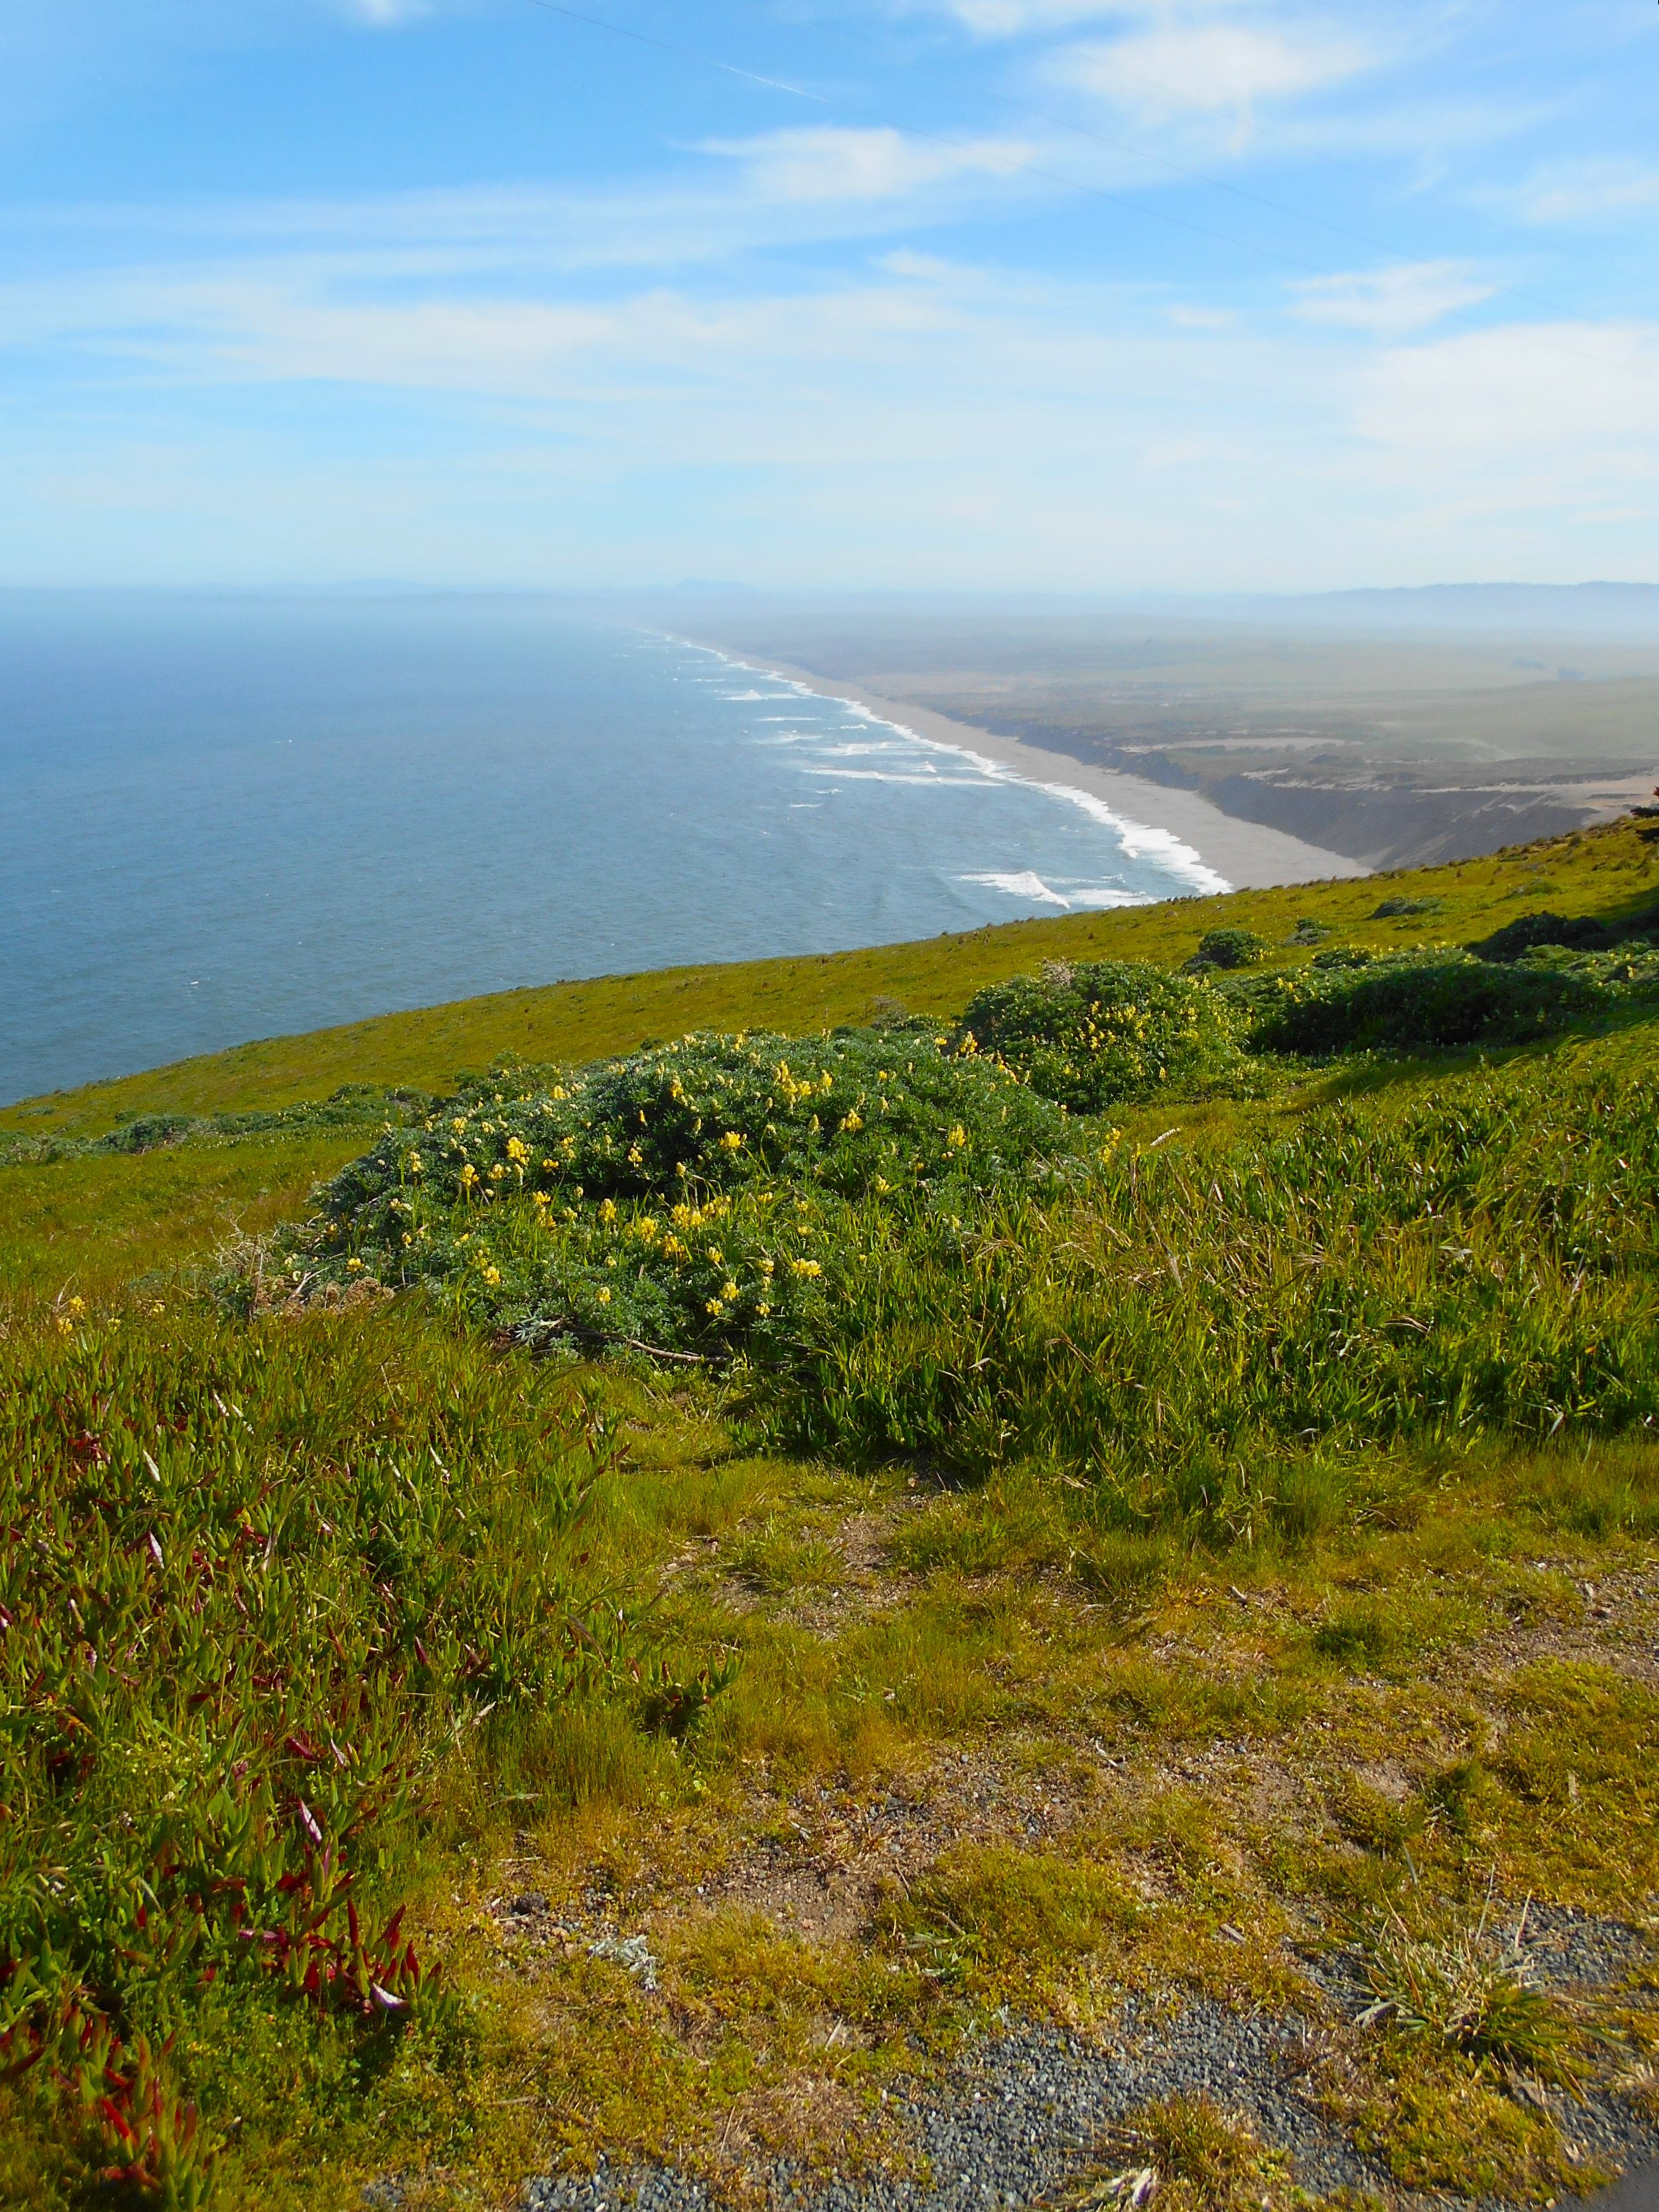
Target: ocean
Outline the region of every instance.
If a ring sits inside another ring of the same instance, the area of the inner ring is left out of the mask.
[[[685,963],[829,951],[1219,887],[1198,857],[1162,833],[1136,832],[1089,795],[1043,786],[698,645],[621,624],[585,619],[536,596],[197,596],[0,592],[0,1102],[123,1073],[246,1041],[521,985]]]

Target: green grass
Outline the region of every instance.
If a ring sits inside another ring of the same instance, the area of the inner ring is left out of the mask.
[[[1226,1052],[1161,1080],[1143,1064],[1061,1106],[949,1039],[974,993],[1049,962],[1189,961],[1212,927],[1255,930],[1268,963],[1177,991],[1251,994],[1316,953],[1490,935],[1547,868],[1554,910],[1615,916],[1653,903],[1655,851],[1624,828],[1449,870],[1036,925],[883,951],[555,988],[227,1054],[0,1116],[27,1152],[0,1165],[0,2035],[16,2075],[0,2081],[0,2203],[69,2208],[112,2171],[137,2201],[344,2207],[389,2176],[410,2202],[510,2203],[525,2174],[559,2160],[670,2154],[736,2195],[751,2163],[783,2152],[813,2167],[899,2157],[882,2090],[1005,2016],[1099,2026],[1128,1992],[1320,2012],[1305,1960],[1333,1944],[1369,1965],[1371,2014],[1334,2022],[1310,2079],[1402,2186],[1540,2203],[1584,2181],[1559,2115],[1512,2094],[1510,2076],[1650,2079],[1659,2025],[1648,1979],[1560,2008],[1502,1949],[1525,1898],[1639,1921],[1659,1910],[1659,1700],[1641,1657],[1659,1632],[1659,1193],[1655,1016],[1635,1000],[1529,1044],[1304,1066]],[[1151,2169],[1170,2203],[1290,2202],[1286,2167],[1223,2103],[1150,2107],[1101,2152],[1100,2179]],[[118,1115],[266,1115],[359,1082],[439,1091],[507,1050],[562,1072],[504,1071],[440,1112],[149,1129],[151,1150],[95,1149]],[[1060,1056],[1105,1053],[1092,999]],[[696,1027],[749,1040],[637,1048]]]

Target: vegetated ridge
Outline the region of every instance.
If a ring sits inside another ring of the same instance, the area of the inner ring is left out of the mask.
[[[1659,1741],[1659,844],[1636,822],[1445,871],[1047,922],[859,955],[561,987],[283,1041],[7,1111],[0,1167],[9,1268],[0,1394],[0,2199],[68,2207],[92,2187],[168,2205],[658,2202],[1145,2203],[1233,2208],[1367,2197],[1541,2203],[1658,2149]]]

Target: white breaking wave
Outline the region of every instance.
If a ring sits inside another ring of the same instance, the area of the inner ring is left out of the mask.
[[[1198,851],[1170,830],[1139,823],[1121,814],[1100,797],[1071,785],[1040,780],[981,754],[969,745],[934,738],[891,718],[877,714],[860,702],[772,672],[716,649],[677,636],[672,641],[709,654],[725,666],[771,680],[799,696],[839,705],[862,724],[891,730],[920,748],[969,762],[980,772],[976,778],[881,778],[877,780],[931,781],[938,788],[975,788],[1000,781],[1042,792],[1075,806],[1114,835],[1126,859],[1151,860],[1166,870],[1188,890],[1206,896],[1231,890],[1231,882],[1204,861]],[[1154,899],[1125,892],[1085,897],[1079,892],[1071,895],[1077,903],[1099,905],[1156,902]],[[1040,890],[1018,893],[1064,905],[1072,902],[1042,886]],[[744,696],[757,699],[778,695],[757,692]],[[964,879],[992,884],[988,875]],[[866,772],[841,771],[848,778]],[[1021,878],[1041,885],[1039,877]]]
[[[1000,890],[1017,898],[1042,901],[1062,908],[1068,907],[1071,902],[1066,896],[1050,889],[1036,873],[1027,872],[986,872],[965,876],[959,879]]]
[[[915,786],[943,790],[982,790],[988,787],[988,780],[941,775],[937,769],[925,769],[918,772],[853,769],[817,765],[809,762],[805,766],[805,773],[834,776],[838,781],[867,781],[883,783]]]

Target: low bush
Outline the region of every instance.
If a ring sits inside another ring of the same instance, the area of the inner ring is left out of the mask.
[[[1269,950],[1267,940],[1249,928],[1232,927],[1209,931],[1201,938],[1196,954],[1187,964],[1188,973],[1200,973],[1207,969],[1231,970],[1261,964]]]
[[[1034,1090],[1078,1113],[1097,1113],[1113,1106],[1164,1097],[1190,1096],[1237,1080],[1245,1066],[1231,1030],[1227,1005],[1203,982],[1132,962],[1053,966],[1038,977],[1019,977],[984,988],[969,1001],[957,1029],[957,1041],[1015,1069]]]
[[[1589,915],[1565,917],[1547,910],[1524,915],[1472,945],[1468,949],[1486,962],[1499,963],[1516,962],[1536,948],[1558,946],[1584,952],[1603,951],[1628,942],[1659,938],[1659,909],[1653,909],[1615,921]]]
[[[326,1188],[322,1215],[290,1243],[286,1282],[307,1297],[369,1275],[386,1285],[434,1285],[470,1313],[539,1337],[555,1334],[698,1354],[742,1346],[757,1356],[823,1334],[824,1305],[887,1214],[918,1211],[960,1215],[983,1192],[1043,1176],[1071,1151],[1064,1114],[994,1060],[911,1031],[863,1031],[807,1041],[764,1036],[689,1038],[556,1081],[507,1068],[451,1100],[413,1132],[392,1132]]]
[[[1413,917],[1434,914],[1443,910],[1445,901],[1438,896],[1413,897],[1395,896],[1382,900],[1373,910],[1371,919],[1377,920]]]
[[[1258,1048],[1323,1056],[1364,1049],[1425,1050],[1485,1043],[1526,1042],[1594,1018],[1604,1010],[1607,992],[1595,979],[1572,969],[1493,966],[1462,956],[1437,952],[1421,957],[1378,962],[1355,969],[1321,966],[1276,978],[1276,994],[1259,1009],[1249,1042]]]

